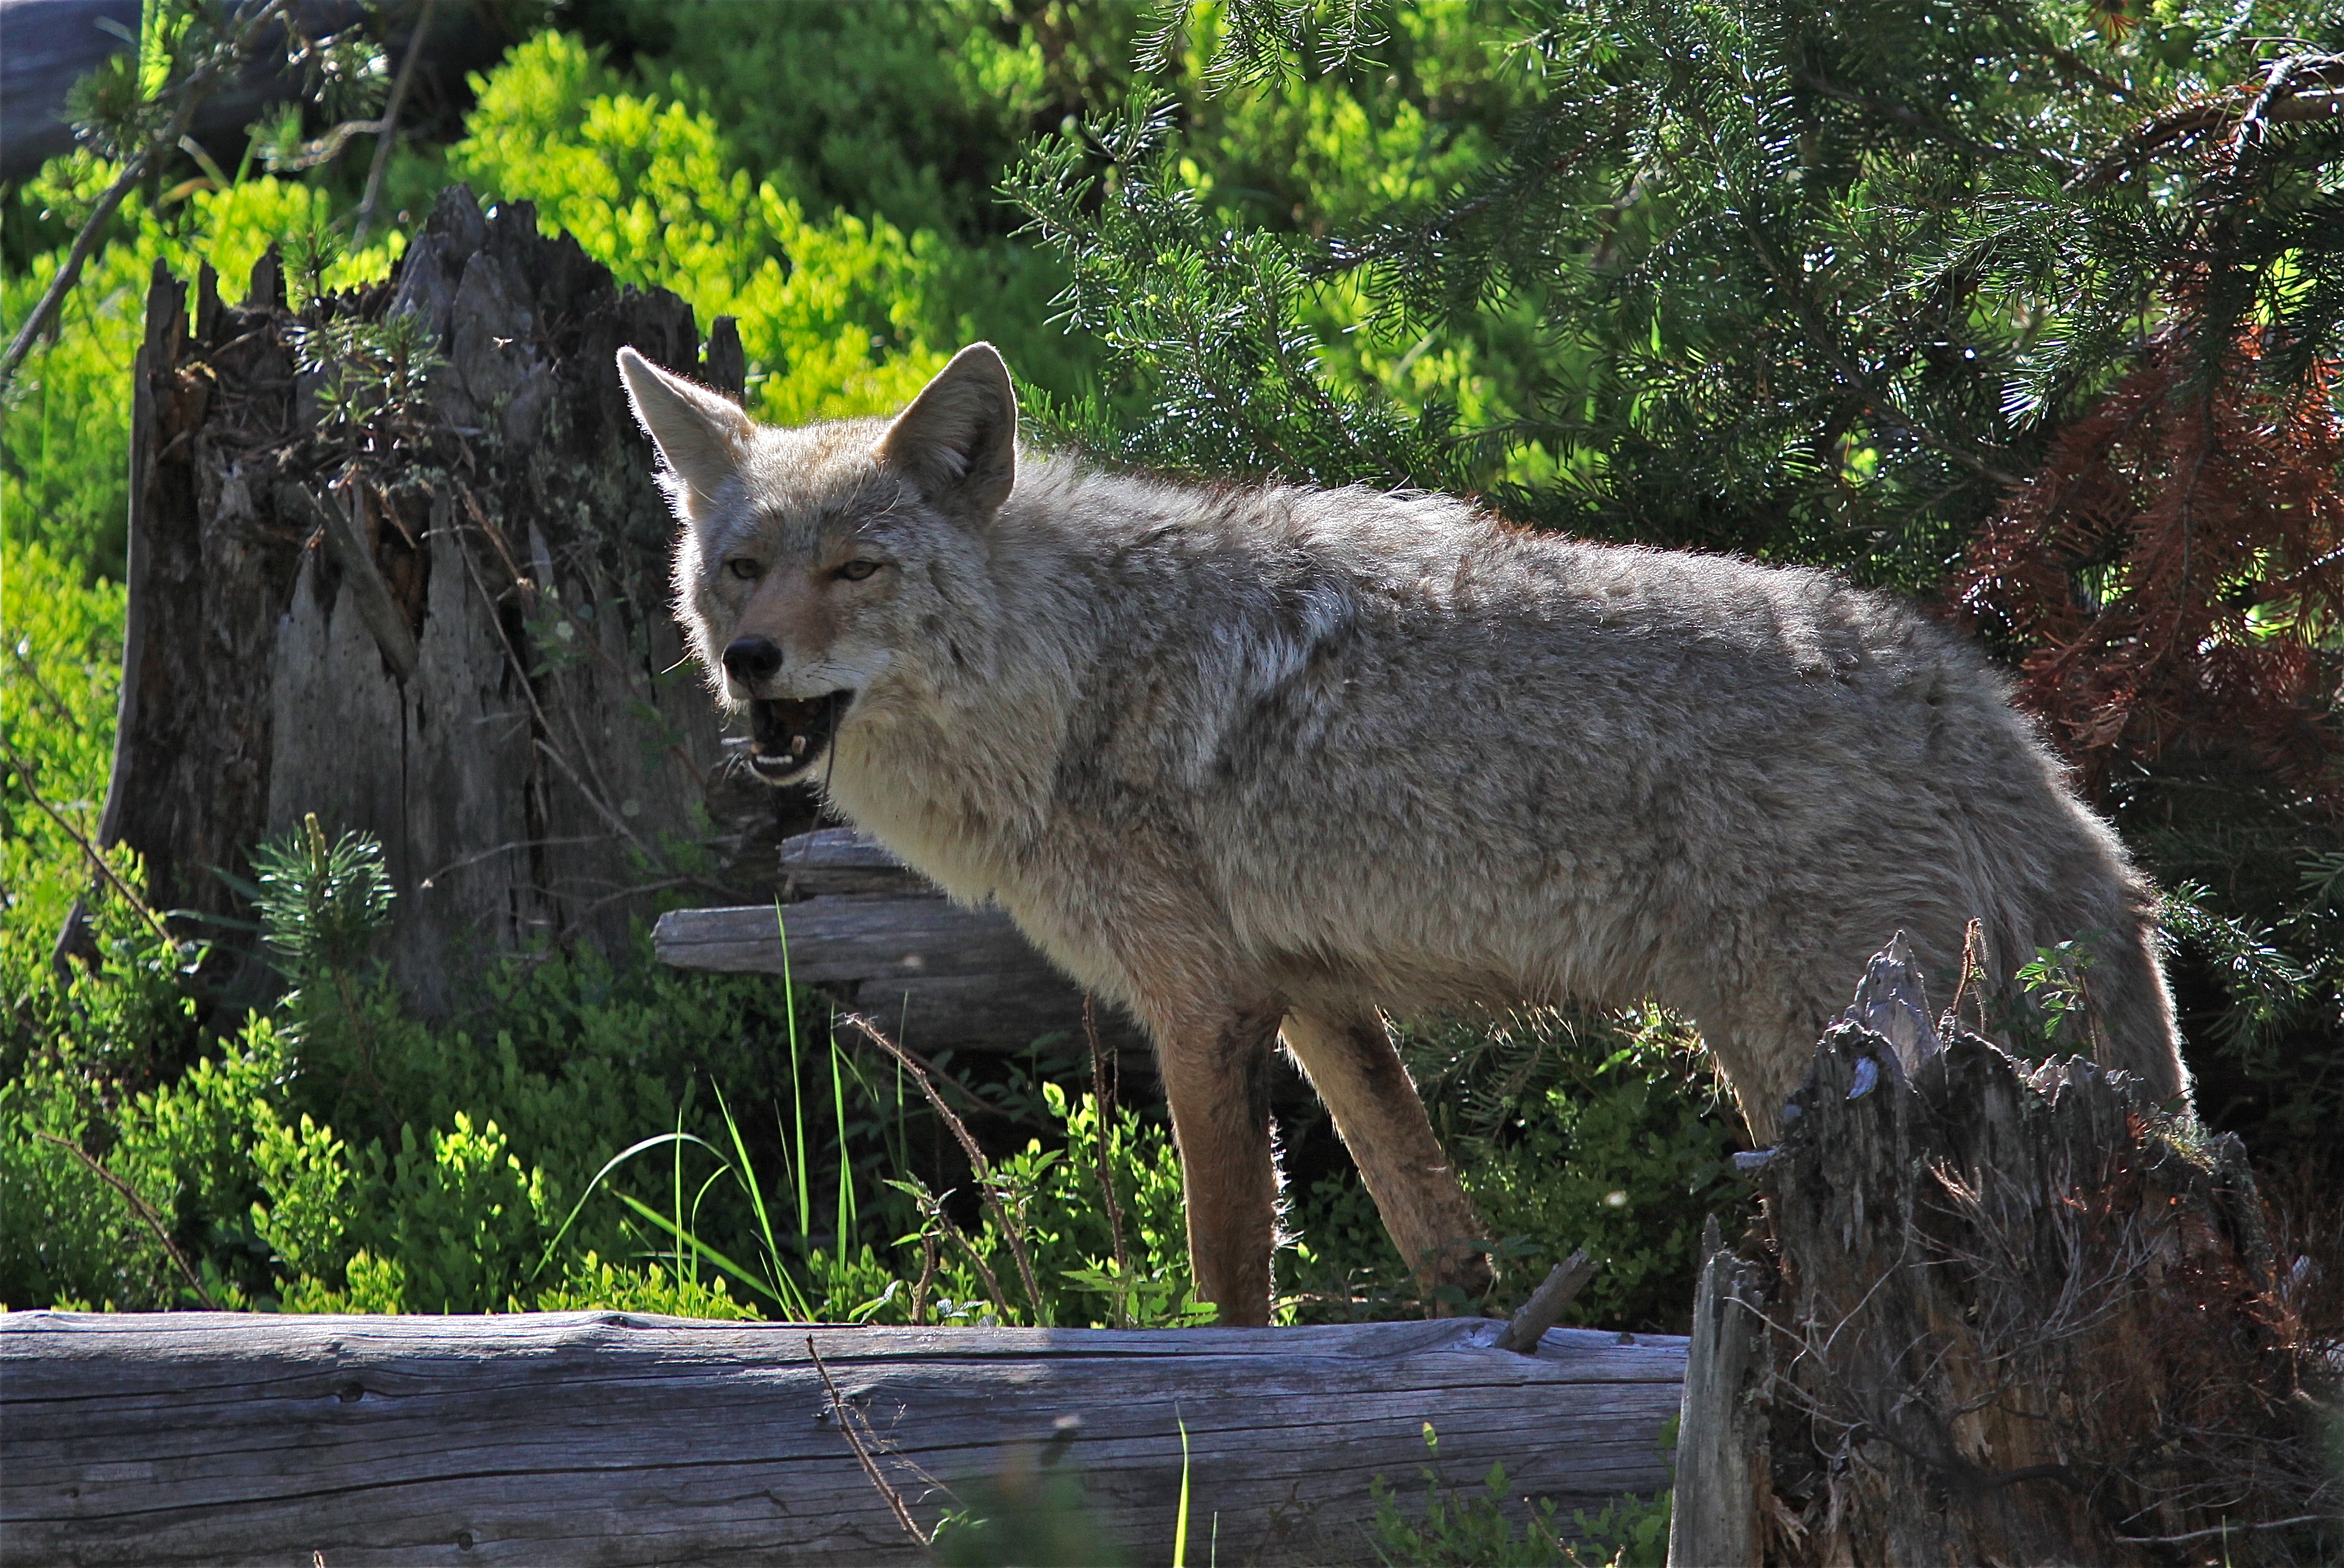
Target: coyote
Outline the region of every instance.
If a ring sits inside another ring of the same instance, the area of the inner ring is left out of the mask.
[[[1131,1010],[1155,1039],[1184,1169],[1194,1278],[1226,1325],[1268,1320],[1276,1193],[1267,1098],[1279,1038],[1328,1105],[1398,1247],[1429,1285],[1486,1283],[1486,1234],[1447,1162],[1384,1022],[1442,1010],[1653,997],[1693,1018],[1761,1142],[1870,956],[1902,927],[1928,973],[1951,977],[1975,917],[1993,986],[2046,944],[2091,934],[2089,991],[2100,1055],[2167,1100],[2188,1090],[2154,940],[2154,896],[1972,650],[1900,604],[1823,572],[1524,532],[1444,495],[1268,485],[1185,486],[1018,451],[1015,394],[1002,358],[983,342],[964,349],[899,416],[777,429],[623,349],[617,362],[678,521],[673,608],[720,700],[750,716],[749,766],[774,784],[816,779],[836,809],[960,900],[995,900],[1074,979]]]

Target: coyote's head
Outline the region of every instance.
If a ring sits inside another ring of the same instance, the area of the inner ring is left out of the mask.
[[[660,481],[681,524],[673,570],[674,610],[719,696],[752,714],[751,765],[763,779],[787,784],[809,774],[854,707],[884,703],[890,688],[924,681],[904,655],[924,653],[955,620],[955,587],[982,575],[985,529],[1015,482],[1016,410],[1007,368],[989,343],[965,348],[895,420],[847,420],[788,430],[756,424],[726,399],[658,369],[629,348],[617,359],[634,410],[665,462]]]

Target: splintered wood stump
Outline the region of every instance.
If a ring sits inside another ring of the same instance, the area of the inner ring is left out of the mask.
[[[684,650],[666,604],[672,523],[612,364],[621,343],[737,397],[743,369],[737,334],[720,318],[702,348],[689,305],[670,293],[622,288],[568,238],[545,236],[526,202],[487,212],[459,185],[442,192],[392,279],[310,306],[307,319],[289,309],[274,251],[261,260],[241,304],[224,303],[207,267],[191,289],[157,266],[135,376],[125,661],[116,750],[100,835],[143,855],[156,907],[248,920],[249,850],[315,814],[328,835],[360,828],[380,840],[399,901],[381,952],[415,1013],[446,1015],[470,976],[501,953],[574,941],[618,953],[654,895],[697,886],[703,899],[765,896],[780,881],[773,853],[785,833],[812,822],[806,796],[759,786],[724,766],[718,712],[694,679],[675,670]],[[294,335],[324,320],[373,322],[410,315],[443,359],[412,405],[359,428],[320,424],[321,374],[299,369]],[[233,971],[227,942],[204,972],[231,1017],[274,983],[256,959]]]
[[[1258,1330],[920,1330],[713,1324],[602,1312],[467,1318],[309,1318],[189,1313],[136,1317],[36,1312],[0,1317],[0,1522],[11,1562],[83,1565],[288,1563],[608,1565],[926,1562],[854,1452],[857,1441],[922,1529],[932,1528],[955,1490],[992,1501],[1036,1481],[1072,1476],[1096,1527],[1147,1562],[1168,1559],[1187,1430],[1192,1563],[1217,1532],[1221,1563],[1374,1561],[1363,1532],[1379,1473],[1420,1507],[1429,1421],[1450,1482],[1472,1489],[1500,1459],[1521,1491],[1572,1510],[1669,1484],[1656,1439],[1679,1403],[1684,1341],[1554,1330],[1532,1357],[1491,1348],[1501,1324],[1462,1320]]]
[[[1784,1135],[1761,1169],[1762,1217],[1736,1250],[1713,1248],[1701,1279],[1686,1387],[1670,1562],[1680,1564],[2186,1563],[2253,1560],[2258,1528],[2319,1512],[2320,1466],[2298,1401],[2299,1366],[2242,1149],[2233,1138],[2202,1142],[2154,1115],[2127,1079],[2078,1058],[2031,1067],[1971,1034],[1939,1043],[1910,974],[1884,954],[1847,1020],[1824,1035],[1809,1077],[1786,1108]]]

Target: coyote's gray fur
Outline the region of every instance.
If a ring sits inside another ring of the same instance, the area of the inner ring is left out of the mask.
[[[625,349],[618,361],[679,519],[674,607],[722,701],[753,715],[753,767],[776,783],[817,776],[838,810],[959,898],[996,901],[1075,979],[1130,1008],[1155,1037],[1186,1175],[1196,1280],[1227,1323],[1265,1321],[1275,1216],[1265,1072],[1279,1033],[1330,1108],[1399,1246],[1434,1281],[1475,1281],[1483,1231],[1452,1175],[1381,1020],[1451,1008],[1654,997],[1694,1018],[1762,1141],[1870,955],[1904,928],[1928,974],[1950,981],[1975,916],[1995,985],[2043,945],[2089,934],[2097,948],[2087,979],[2102,1056],[2166,1099],[2187,1093],[2147,889],[1971,650],[1899,604],[1825,572],[1525,533],[1441,495],[1157,482],[1016,451],[1014,389],[999,355],[982,343],[963,350],[899,417],[773,429]]]

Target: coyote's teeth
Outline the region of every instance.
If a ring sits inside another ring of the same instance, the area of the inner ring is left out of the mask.
[[[792,737],[790,749],[793,758],[803,756],[808,744],[808,738],[802,734]]]

